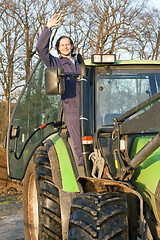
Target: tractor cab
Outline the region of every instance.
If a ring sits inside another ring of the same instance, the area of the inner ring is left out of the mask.
[[[82,147],[87,169],[88,175],[90,177],[92,165],[88,160],[90,154],[93,150],[93,138],[96,132],[107,131],[107,134],[112,134],[111,142],[114,137],[113,127],[115,126],[115,121],[123,123],[125,120],[125,124],[122,124],[123,128],[127,125],[127,131],[131,133],[137,131],[141,134],[147,134],[149,130],[144,123],[145,118],[135,126],[138,127],[138,130],[134,129],[134,123],[130,124],[130,120],[134,117],[139,115],[149,109],[159,97],[152,101],[152,97],[158,94],[160,87],[160,61],[149,61],[129,60],[131,61],[120,60],[116,61],[115,55],[93,55],[91,60],[85,60],[85,64],[80,57],[81,73],[81,88],[80,99],[81,103],[80,110],[80,119],[82,143]],[[62,127],[62,121],[63,117],[61,107],[61,94],[65,91],[63,69],[46,69],[45,65],[39,60],[31,76],[23,90],[14,110],[8,131],[7,144],[7,159],[9,176],[19,179],[23,178],[29,161],[38,145],[47,137],[55,132]],[[158,129],[157,125],[150,126],[152,132]],[[148,116],[149,123],[153,116],[152,114]],[[146,102],[144,107],[139,104]],[[151,104],[146,100],[151,98]],[[121,117],[126,112],[129,114]]]
[[[158,112],[159,106],[152,108],[155,103],[159,100],[160,96],[159,90],[160,90],[160,61],[141,61],[137,60],[123,61],[115,61],[115,55],[109,55],[110,57],[103,55],[93,55],[91,61],[85,62],[88,71],[88,86],[85,82],[85,86],[83,90],[83,96],[87,99],[88,103],[81,106],[88,119],[88,125],[84,122],[82,125],[83,132],[82,141],[90,133],[94,138],[93,148],[98,152],[100,152],[98,158],[105,157],[107,163],[107,167],[113,178],[119,179],[127,172],[126,167],[135,153],[133,153],[132,144],[136,141],[137,137],[141,138],[142,136],[149,139],[159,131],[159,125],[158,121],[159,111]],[[83,144],[84,152],[88,152],[89,148],[88,145]],[[85,157],[95,161],[92,157],[97,158],[92,154]],[[99,171],[98,168],[102,169],[102,165],[98,167],[94,167]],[[84,115],[82,111],[80,115]],[[92,169],[94,172],[94,176],[96,171]],[[95,175],[98,176],[98,171]],[[121,160],[114,160],[118,158]],[[122,172],[119,168],[123,169]],[[139,142],[140,145],[141,140]]]

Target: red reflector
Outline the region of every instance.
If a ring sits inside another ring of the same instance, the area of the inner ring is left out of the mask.
[[[82,143],[85,144],[93,144],[93,137],[91,136],[85,136],[83,137],[82,138]]]

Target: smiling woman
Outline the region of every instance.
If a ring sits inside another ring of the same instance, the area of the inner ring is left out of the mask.
[[[77,162],[79,166],[83,166],[83,159],[81,145],[80,133],[79,112],[79,108],[80,98],[79,100],[80,92],[80,81],[78,77],[74,77],[81,74],[80,67],[76,54],[73,54],[74,46],[72,41],[70,37],[66,36],[62,36],[57,40],[56,45],[56,49],[59,53],[59,57],[52,56],[49,51],[49,48],[51,37],[52,28],[58,25],[61,18],[60,19],[60,14],[54,14],[48,21],[46,26],[42,32],[37,42],[36,48],[40,57],[44,64],[48,67],[60,67],[64,69],[64,73],[73,75],[70,77],[65,76],[65,92],[61,96],[62,107],[65,118],[66,123],[69,133],[74,144],[74,147],[77,158]]]

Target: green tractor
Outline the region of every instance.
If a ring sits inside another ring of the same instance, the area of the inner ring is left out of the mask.
[[[24,231],[26,240],[46,240],[53,239],[58,240],[62,239],[87,240],[135,239],[152,240],[160,239],[160,132],[160,61],[115,60],[115,55],[93,55],[91,59],[84,62],[79,54],[78,59],[81,69],[80,84],[80,123],[81,139],[84,162],[84,167],[78,167],[72,141],[68,133],[61,105],[61,95],[65,89],[63,68],[46,68],[43,63],[39,60],[28,82],[24,88],[13,113],[7,136],[7,153],[8,175],[12,178],[22,180],[23,184]]]

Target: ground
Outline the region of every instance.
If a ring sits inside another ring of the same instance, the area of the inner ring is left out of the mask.
[[[14,194],[10,195],[11,194],[0,197],[0,239],[7,240],[24,240],[24,230],[23,219],[22,200],[22,195],[18,194]]]
[[[0,239],[7,240],[24,240],[23,218],[22,201],[22,184],[20,181],[12,180],[8,177],[7,172],[6,153],[2,145],[0,145],[0,213],[1,211],[0,218]]]

